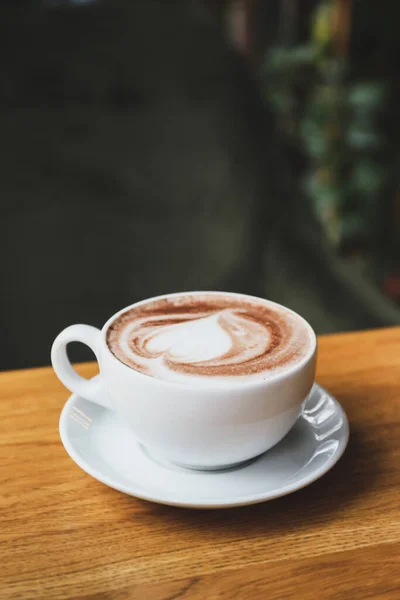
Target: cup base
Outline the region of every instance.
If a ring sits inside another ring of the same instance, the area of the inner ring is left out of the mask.
[[[227,464],[212,466],[207,466],[187,464],[168,460],[161,454],[140,444],[142,451],[151,459],[164,467],[181,470],[186,470],[208,472],[221,472],[235,470],[246,466],[258,459],[264,453],[243,461]]]

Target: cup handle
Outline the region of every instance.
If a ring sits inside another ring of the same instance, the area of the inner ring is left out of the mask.
[[[51,351],[51,360],[53,368],[57,376],[64,385],[70,390],[76,394],[108,409],[113,410],[112,405],[104,389],[101,376],[93,380],[89,380],[82,377],[76,372],[68,358],[67,353],[67,345],[71,342],[80,342],[87,345],[94,353],[98,361],[98,350],[101,334],[100,330],[94,327],[81,324],[66,327],[56,338],[53,343]]]

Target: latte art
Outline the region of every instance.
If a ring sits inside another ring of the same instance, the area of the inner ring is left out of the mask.
[[[197,384],[212,379],[220,382],[237,378],[244,380],[261,380],[278,371],[299,362],[307,353],[310,347],[310,334],[304,321],[293,313],[270,303],[248,297],[210,293],[210,294],[172,296],[135,306],[119,316],[107,330],[107,343],[112,352],[123,364],[148,375],[165,380],[182,381],[195,378]]]

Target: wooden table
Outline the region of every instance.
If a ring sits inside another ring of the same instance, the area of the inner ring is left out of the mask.
[[[49,368],[0,374],[1,403],[0,438],[1,523],[0,538],[0,599],[43,599],[150,600],[239,600],[323,600],[400,600],[400,328],[321,337],[318,381],[336,395],[347,411],[351,425],[351,440],[345,455],[334,469],[319,481],[293,495],[259,505],[229,510],[199,511],[156,505],[124,495],[94,480],[75,465],[63,449],[58,434],[59,413],[68,394]],[[90,364],[80,366],[79,371],[88,377],[97,369]]]

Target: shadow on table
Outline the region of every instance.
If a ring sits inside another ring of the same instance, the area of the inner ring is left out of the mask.
[[[368,451],[369,446],[365,434],[352,428],[348,448],[339,463],[321,479],[293,494],[256,505],[228,509],[199,511],[158,505],[146,505],[156,518],[164,517],[192,528],[198,525],[202,530],[208,526],[217,530],[222,528],[233,529],[237,532],[244,529],[247,535],[265,528],[269,531],[282,528],[283,523],[286,530],[299,525],[326,522],[336,517],[338,512],[350,506],[363,494],[374,488],[376,479],[379,475],[378,458],[376,454]],[[131,517],[137,520],[137,512]],[[365,469],[365,461],[369,462]]]

